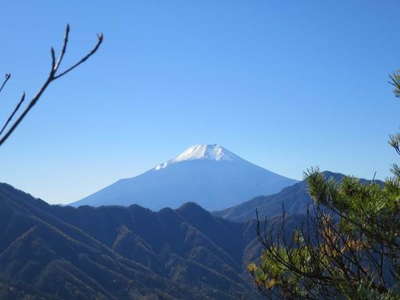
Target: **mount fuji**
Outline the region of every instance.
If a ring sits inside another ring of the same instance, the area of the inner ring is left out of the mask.
[[[279,192],[284,188],[297,182],[295,180],[282,176],[248,162],[221,146],[215,145],[196,145],[189,148],[174,158],[156,166],[152,169],[142,174],[132,178],[122,179],[109,186],[70,205],[75,206],[88,205],[92,206],[113,205],[127,206],[133,204],[137,204],[153,210],[158,210],[165,207],[176,208],[187,202],[195,202],[206,209],[211,210],[219,210],[233,206],[260,195],[267,195]]]

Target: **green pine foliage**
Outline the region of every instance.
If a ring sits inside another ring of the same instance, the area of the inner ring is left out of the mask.
[[[262,224],[259,220],[259,238],[264,248],[259,262],[248,265],[248,270],[252,275],[257,286],[265,295],[283,299],[400,299],[400,288],[399,283],[400,265],[400,168],[396,163],[392,168],[393,176],[383,183],[373,181],[367,184],[351,177],[347,177],[340,181],[328,178],[317,169],[308,170],[305,174],[309,185],[309,192],[314,201],[303,221],[294,229],[288,229],[285,225],[286,216],[283,215],[280,225],[268,230],[261,229]],[[400,98],[400,73],[396,73],[391,76],[391,84],[395,87],[394,94]],[[390,137],[389,143],[400,156],[400,133]]]

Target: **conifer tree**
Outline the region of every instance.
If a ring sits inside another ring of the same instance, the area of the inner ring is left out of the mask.
[[[278,226],[258,221],[258,237],[264,248],[259,262],[248,265],[248,269],[260,291],[267,296],[274,299],[400,299],[400,167],[395,163],[391,170],[393,175],[384,182],[372,181],[368,184],[362,183],[356,178],[346,177],[340,182],[331,178],[327,178],[317,169],[310,169],[305,174],[309,188],[309,192],[314,202],[307,214],[294,230],[286,226],[289,216],[283,215]],[[400,97],[400,72],[390,76],[396,97]],[[389,144],[400,156],[400,133],[390,136]]]

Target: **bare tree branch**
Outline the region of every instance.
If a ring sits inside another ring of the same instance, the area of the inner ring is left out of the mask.
[[[65,32],[63,44],[62,48],[61,53],[55,67],[57,69],[59,68],[63,60],[64,56],[66,52],[67,47],[69,40],[70,25],[68,24],[67,24]]]
[[[56,56],[56,52],[52,46],[50,50],[51,54],[51,68],[48,76],[46,80],[40,88],[36,95],[32,97],[27,106],[7,131],[5,130],[15,115],[18,111],[21,105],[25,99],[25,93],[10,116],[5,123],[0,133],[0,146],[7,140],[18,126],[23,120],[33,107],[38,101],[42,95],[51,83],[57,79],[65,75],[89,59],[94,53],[96,53],[103,41],[103,34],[97,34],[97,42],[93,48],[84,56],[76,63],[62,72],[58,73],[62,62],[66,53],[67,48],[69,40],[70,27],[68,23],[65,30],[64,39],[60,54],[57,60]],[[0,93],[3,88],[9,79],[11,75],[7,73],[4,81],[0,88]],[[1,134],[5,131],[4,135]]]
[[[89,53],[76,63],[72,66],[67,69],[61,73],[55,76],[54,79],[57,79],[65,75],[83,63],[93,55],[98,49],[103,41],[104,37],[103,34],[98,34],[97,36],[98,40],[96,45],[95,46]],[[59,67],[58,65],[57,67]],[[58,72],[58,69],[57,70]]]
[[[8,80],[11,78],[11,74],[10,73],[6,73],[5,76],[5,78],[3,82],[0,87],[0,94],[1,92],[6,84],[7,84]]]
[[[15,115],[18,111],[23,102],[24,102],[26,94],[24,92],[20,100],[9,117],[4,124],[0,131],[0,136],[1,136],[9,124],[12,120]]]

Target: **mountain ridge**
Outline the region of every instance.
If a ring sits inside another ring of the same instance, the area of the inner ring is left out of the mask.
[[[303,180],[285,188],[275,194],[255,197],[249,200],[232,207],[227,208],[223,210],[213,212],[213,215],[237,222],[244,222],[256,219],[256,210],[258,210],[259,216],[264,217],[273,218],[281,215],[284,208],[285,214],[289,215],[306,214],[308,208],[314,203],[308,192],[308,185],[306,180]],[[336,173],[329,171],[323,171],[322,173],[327,179],[331,179],[339,183],[346,176],[340,173]],[[383,184],[383,182],[378,180],[373,181],[364,179],[359,179],[361,183],[366,184],[373,182],[379,184]]]
[[[195,202],[209,210],[217,210],[232,206],[258,195],[272,194],[297,181],[277,174],[251,163],[219,145],[212,145],[196,145],[189,148],[174,158],[156,166],[148,171],[135,177],[122,179],[76,202],[71,203],[72,206],[89,205],[95,206],[108,205],[117,205],[128,206],[135,203],[153,210],[158,210],[164,207],[177,208],[185,202]]]
[[[236,299],[241,297],[257,299],[257,295],[250,282],[244,267],[248,261],[259,254],[259,245],[249,246],[256,238],[255,223],[241,224],[215,217],[195,203],[188,203],[177,209],[165,208],[157,212],[135,205],[124,207],[119,206],[99,207],[84,206],[77,208],[65,206],[50,205],[8,185],[0,184],[0,233],[2,237],[0,241],[0,295],[10,291],[3,290],[4,284],[9,287],[18,286],[24,287],[21,292],[38,297],[31,299],[41,299],[42,295],[56,295],[62,299]]]

